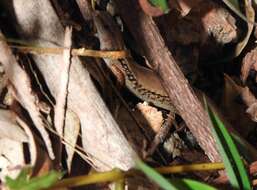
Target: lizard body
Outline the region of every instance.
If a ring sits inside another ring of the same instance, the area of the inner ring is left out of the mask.
[[[125,78],[125,84],[127,88],[139,98],[145,101],[150,102],[158,107],[175,112],[174,106],[173,106],[156,73],[149,69],[139,65],[134,62],[132,58],[128,58],[121,59],[115,60],[106,58],[104,59],[110,69],[114,72],[114,67],[118,67],[118,68],[123,74]],[[123,41],[121,33],[118,27],[111,16],[106,12],[98,12],[94,17],[94,22],[97,29],[101,46],[101,50],[125,50],[125,45]]]

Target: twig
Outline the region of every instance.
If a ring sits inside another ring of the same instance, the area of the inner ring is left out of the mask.
[[[59,91],[58,89],[56,100],[56,104],[54,108],[55,113],[54,117],[54,121],[55,127],[59,136],[63,136],[66,112],[67,100],[68,91],[69,75],[71,63],[71,48],[70,50],[72,43],[72,28],[66,27],[65,29],[64,42],[64,46],[67,48],[63,50],[63,62],[59,79],[59,87],[58,85]],[[61,161],[62,147],[61,141],[59,141],[58,152],[56,155],[56,161],[60,162]]]
[[[160,144],[161,143],[164,141],[171,128],[174,121],[174,119],[175,119],[173,114],[169,114],[168,117],[162,125],[161,129],[159,131],[155,136],[154,139],[150,145],[149,149],[148,150],[145,155],[146,157],[152,155],[157,148]]]
[[[80,49],[71,49],[71,55],[74,56],[85,56],[89,57],[106,58],[118,59],[128,57],[130,56],[129,52],[125,51],[104,51],[87,49],[83,48],[78,48]],[[60,47],[54,48],[44,47],[40,47],[22,46],[10,45],[11,48],[15,48],[24,53],[39,54],[62,54],[65,49],[68,49],[66,48]]]
[[[63,134],[63,130],[65,118],[65,114],[66,110],[65,110],[68,91],[69,74],[71,62],[70,48],[72,43],[71,41],[72,29],[70,28],[66,28],[65,30],[65,34],[64,43],[65,47],[67,47],[68,48],[63,51],[63,65],[62,70],[60,76],[60,82],[59,89],[56,100],[55,113],[54,122],[55,120],[55,126],[58,133],[62,136]]]

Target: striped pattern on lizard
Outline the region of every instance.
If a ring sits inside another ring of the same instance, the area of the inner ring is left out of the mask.
[[[125,78],[125,84],[128,89],[134,94],[138,97],[143,100],[151,103],[158,107],[174,112],[175,112],[174,106],[173,106],[156,73],[149,69],[139,65],[134,62],[132,58],[126,58],[117,60],[105,58],[105,61],[107,65],[112,71],[116,69],[113,68],[116,67],[124,74]],[[97,29],[98,35],[100,42],[101,50],[125,50],[125,45],[123,41],[121,33],[118,27],[111,16],[106,12],[97,12],[94,16],[94,22]]]

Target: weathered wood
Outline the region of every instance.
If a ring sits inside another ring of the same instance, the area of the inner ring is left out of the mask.
[[[92,21],[92,17],[93,17],[92,13],[93,11],[91,6],[91,2],[88,1],[90,0],[76,0],[76,4],[77,3],[79,8],[82,15],[86,22],[87,21]]]
[[[134,159],[135,153],[125,138],[96,89],[87,71],[80,61],[77,57],[73,57],[70,72],[70,77],[68,91],[69,91],[67,103],[67,107],[75,113],[79,117],[81,125],[81,132],[83,148],[93,164],[98,170],[108,170],[116,167],[125,170],[129,169],[134,166]],[[32,41],[37,46],[56,47],[56,45],[62,46],[64,35],[64,30],[49,1],[43,0],[18,0],[14,1],[0,1],[6,3],[5,7],[13,17],[15,15],[17,32],[19,33],[21,37]],[[58,94],[59,76],[63,61],[61,55],[32,55],[39,69],[42,73],[49,88],[54,97]]]

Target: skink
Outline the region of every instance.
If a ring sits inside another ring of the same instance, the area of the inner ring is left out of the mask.
[[[124,75],[126,87],[134,94],[141,99],[145,101],[153,104],[158,107],[175,112],[174,106],[172,104],[157,75],[151,70],[135,63],[132,58],[126,58],[115,60],[106,58],[105,61],[110,69],[114,72],[116,66]],[[121,33],[118,27],[111,16],[106,12],[97,12],[94,16],[94,22],[97,29],[98,35],[100,42],[101,50],[125,50],[125,45]]]

